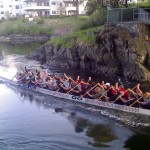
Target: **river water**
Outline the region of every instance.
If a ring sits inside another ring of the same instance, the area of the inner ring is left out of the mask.
[[[146,134],[142,134],[130,128],[123,125],[108,117],[101,115],[99,111],[89,107],[85,107],[80,105],[56,98],[39,94],[31,93],[28,91],[23,90],[16,87],[10,86],[0,83],[0,150],[100,150],[137,150],[150,149],[150,136]],[[4,45],[4,44],[0,46],[1,57],[0,64],[0,75],[7,78],[12,79],[18,69],[20,69],[25,66],[32,68],[41,67],[39,63],[35,61],[27,60],[22,53],[18,52],[12,50],[14,45]],[[26,46],[23,50],[30,51],[31,45]],[[52,71],[61,73],[62,71],[51,67]],[[22,46],[23,45],[19,45],[14,48],[22,50]]]

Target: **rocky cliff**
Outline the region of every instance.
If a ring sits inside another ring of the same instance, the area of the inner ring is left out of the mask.
[[[145,36],[149,31],[149,26],[141,25],[143,24],[138,25],[128,24],[122,25],[107,25],[103,30],[96,32],[96,42],[94,46],[90,46],[81,41],[79,44],[71,48],[64,48],[60,45],[56,46],[51,45],[45,45],[36,50],[36,53],[29,57],[34,58],[40,61],[49,65],[64,68],[74,68],[81,69],[83,68],[96,73],[100,73],[110,75],[118,75],[123,76],[130,79],[137,80],[150,80],[150,42],[145,40]]]

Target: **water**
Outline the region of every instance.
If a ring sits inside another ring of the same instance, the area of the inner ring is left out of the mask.
[[[128,150],[149,149],[150,135],[142,134],[120,124],[113,120],[108,117],[102,116],[98,111],[93,109],[89,107],[88,108],[83,106],[53,97],[37,94],[17,88],[17,87],[0,84],[0,150],[99,150],[97,149],[106,150]],[[17,54],[10,55],[6,54],[8,55],[3,55],[3,58],[0,62],[0,75],[7,78],[12,79],[17,70],[21,68],[21,66],[29,66],[32,68],[41,67],[39,63],[35,61],[30,61],[26,59],[22,56]]]
[[[0,149],[7,149],[16,150],[28,149],[26,150],[34,149],[39,150],[43,149],[45,150],[52,149],[77,150],[82,149],[80,150],[88,149],[95,150],[99,147],[103,148],[108,147],[107,149],[111,149],[116,147],[120,149],[124,146],[124,142],[133,134],[133,132],[125,128],[114,123],[113,121],[98,115],[98,114],[85,109],[83,111],[80,106],[70,103],[51,97],[40,95],[34,95],[21,90],[14,87],[8,87],[4,84],[0,84],[0,93],[1,97],[0,104],[0,123]],[[61,107],[60,111],[56,110]]]

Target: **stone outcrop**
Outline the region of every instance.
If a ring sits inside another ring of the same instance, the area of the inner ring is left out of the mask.
[[[53,66],[64,68],[74,68],[81,69],[83,68],[92,71],[96,73],[100,73],[110,75],[116,75],[123,76],[129,79],[141,81],[140,80],[150,80],[150,42],[145,41],[145,29],[144,25],[127,25],[123,26],[121,25],[117,25],[113,26],[111,25],[102,30],[97,33],[97,41],[95,45],[89,46],[82,42],[72,48],[62,48],[61,44],[60,46],[47,45],[43,46],[36,50],[36,53],[29,57],[34,58],[48,65]]]
[[[13,34],[11,35],[1,35],[0,38],[0,42],[4,42],[15,43],[22,43],[25,42],[23,43],[34,42],[44,42],[49,40],[50,38],[50,36],[48,35],[40,35],[36,36],[24,35]]]

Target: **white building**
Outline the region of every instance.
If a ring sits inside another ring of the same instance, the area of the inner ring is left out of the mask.
[[[60,15],[62,14],[67,15],[75,15],[76,13],[76,0],[24,0],[25,4],[23,9],[27,12],[27,14],[31,15],[32,17],[39,16],[43,16]],[[79,14],[85,14],[85,12],[84,10],[87,0],[85,0],[83,3],[79,4]]]
[[[66,15],[76,15],[77,14],[77,10],[75,9],[77,9],[77,5],[76,0],[63,0],[63,1],[65,5],[65,9]],[[87,1],[88,0],[84,0],[81,4],[80,2],[78,6],[78,10],[79,16],[81,14],[85,14],[85,8]]]
[[[33,17],[40,16],[49,16],[50,14],[50,4],[49,0],[25,0],[24,3],[25,3],[23,8],[26,13],[27,14],[28,14]]]
[[[15,16],[14,17],[22,15],[25,13],[23,9],[24,4],[23,0],[11,0],[10,6],[11,4],[11,11],[10,9],[11,13],[10,11],[11,16]]]
[[[16,17],[21,15],[25,15],[27,14],[31,16],[31,17],[40,16],[50,17],[52,15],[75,15],[77,10],[76,9],[76,0],[0,0],[0,19],[6,19],[9,17]],[[78,8],[79,14],[85,14],[85,8],[87,0],[84,0],[83,3],[80,3]]]
[[[0,19],[6,19],[10,17],[14,17],[24,14],[22,7],[23,3],[23,0],[0,0]]]
[[[7,19],[10,15],[10,11],[11,7],[10,2],[11,4],[11,0],[6,0],[8,1],[4,0],[0,0],[0,20],[2,20]]]

